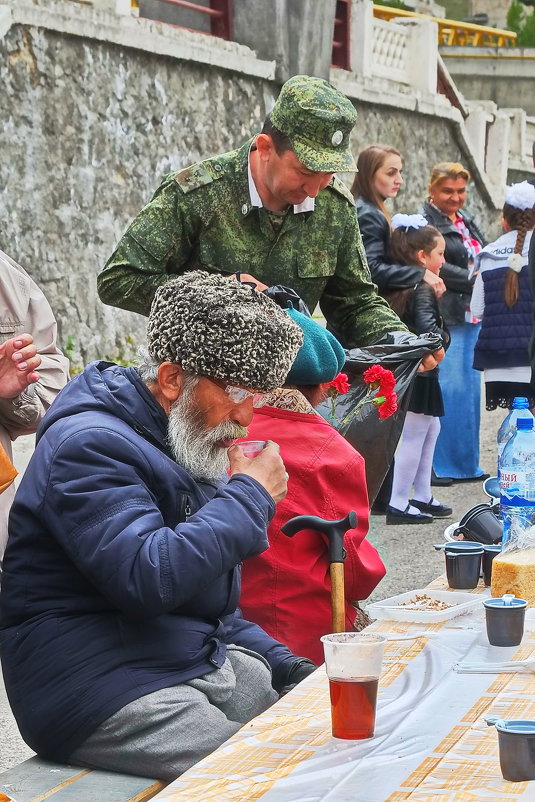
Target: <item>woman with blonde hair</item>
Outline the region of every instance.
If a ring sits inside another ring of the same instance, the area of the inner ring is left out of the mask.
[[[528,266],[528,253],[535,221],[535,187],[526,181],[509,186],[506,190],[502,221],[504,234],[484,248],[476,259],[477,276],[471,302],[471,313],[482,319],[482,325],[474,353],[474,368],[484,373],[487,410],[494,410],[498,407],[511,408],[515,396],[527,396],[532,408],[535,404],[535,396],[531,381],[531,371],[529,355],[529,344],[532,332],[532,316],[533,298],[529,283]]]
[[[441,366],[440,379],[445,411],[435,450],[433,484],[449,484],[453,481],[473,481],[486,477],[479,465],[480,374],[472,368],[474,347],[479,331],[479,320],[470,313],[474,261],[485,240],[471,216],[463,210],[470,174],[459,162],[442,162],[432,168],[428,189],[429,199],[424,204],[421,211],[429,223],[437,228],[445,240],[445,263],[440,273],[448,290],[439,300],[440,311],[450,333],[451,340],[448,352]],[[463,424],[462,437],[459,436],[459,410],[463,410]]]

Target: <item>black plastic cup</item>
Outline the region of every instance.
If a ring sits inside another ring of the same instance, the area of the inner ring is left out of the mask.
[[[489,643],[494,646],[505,647],[518,646],[521,642],[524,630],[524,623],[527,601],[515,598],[512,594],[506,594],[502,597],[484,600],[487,632]]]
[[[493,510],[494,505],[490,504],[481,503],[468,510],[459,522],[459,526],[456,531],[466,536],[468,540],[490,545],[499,543],[502,539],[503,529],[502,523]]]
[[[482,557],[484,552],[482,546],[477,550],[464,551],[460,552],[453,551],[448,547],[445,551],[447,581],[450,588],[455,589],[472,589],[477,587],[480,575]]]
[[[497,720],[495,724],[498,734],[500,768],[504,779],[511,782],[522,782],[535,780],[535,720]]]
[[[482,560],[482,566],[484,583],[487,587],[491,585],[492,565],[492,561],[496,555],[501,553],[501,545],[485,545],[483,548],[484,552]]]

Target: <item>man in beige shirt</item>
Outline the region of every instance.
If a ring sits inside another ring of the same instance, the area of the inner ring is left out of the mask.
[[[56,345],[56,321],[47,300],[37,285],[24,270],[0,250],[0,442],[11,459],[12,453],[11,442],[19,436],[34,433],[40,421],[57,394],[69,378],[69,362]],[[8,516],[15,491],[13,484],[0,495],[0,563],[6,545]]]

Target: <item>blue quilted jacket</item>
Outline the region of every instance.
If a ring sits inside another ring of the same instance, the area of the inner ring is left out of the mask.
[[[0,595],[0,646],[6,690],[23,738],[37,752],[50,759],[65,760],[100,723],[126,704],[155,690],[192,679],[223,665],[227,643],[236,643],[262,654],[274,670],[295,657],[286,647],[266,635],[259,627],[242,619],[238,609],[241,561],[267,549],[266,528],[275,510],[272,498],[254,479],[239,474],[220,486],[195,482],[173,459],[166,445],[167,416],[133,369],[95,362],[64,388],[41,424],[36,450],[24,475],[13,506]]]
[[[533,299],[530,287],[527,257],[531,232],[526,237],[523,250],[524,265],[518,275],[519,295],[517,303],[511,308],[507,307],[504,298],[504,287],[508,266],[507,259],[512,254],[516,238],[516,231],[502,235],[498,240],[485,247],[476,260],[476,267],[481,271],[477,281],[483,284],[483,307],[482,324],[474,352],[473,367],[478,370],[497,368],[524,367],[530,365],[529,344],[532,332],[532,317]],[[478,285],[474,291],[474,295],[479,294],[481,289]]]

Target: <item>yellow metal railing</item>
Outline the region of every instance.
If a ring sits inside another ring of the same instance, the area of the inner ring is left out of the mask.
[[[516,43],[517,33],[501,29],[434,17],[418,13],[380,5],[374,5],[374,16],[387,21],[397,17],[425,18],[430,19],[437,23],[439,44],[446,45],[482,47],[484,46],[501,47],[514,46]]]

